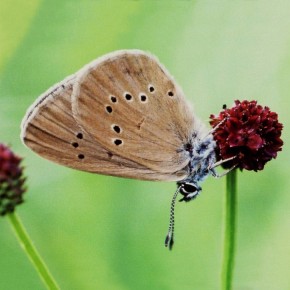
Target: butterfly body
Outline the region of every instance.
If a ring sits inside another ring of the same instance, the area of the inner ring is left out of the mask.
[[[188,202],[195,198],[199,194],[201,190],[200,183],[209,175],[215,175],[216,173],[212,167],[216,161],[216,155],[215,150],[216,144],[213,138],[212,134],[209,134],[201,140],[196,138],[193,141],[193,145],[189,149],[191,158],[189,163],[190,173],[188,177],[182,180],[177,182],[179,189],[180,193],[184,196],[180,201],[184,201]]]

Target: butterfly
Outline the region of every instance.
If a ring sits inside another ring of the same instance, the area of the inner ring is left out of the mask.
[[[139,50],[120,50],[105,55],[86,65],[79,71],[53,86],[40,96],[28,110],[21,124],[21,138],[26,146],[41,156],[56,163],[72,168],[88,172],[142,180],[167,181],[177,181],[177,189],[172,199],[169,230],[164,244],[171,249],[174,241],[174,207],[176,198],[179,193],[183,196],[181,200],[187,202],[197,197],[201,190],[200,183],[209,175],[218,176],[214,168],[222,162],[216,162],[216,144],[213,138],[212,131],[208,132],[205,127],[195,115],[185,98],[181,89],[173,78],[157,58],[149,53]]]

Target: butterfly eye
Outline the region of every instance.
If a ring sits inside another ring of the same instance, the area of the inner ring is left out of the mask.
[[[197,189],[194,185],[189,183],[185,183],[183,188],[186,193],[192,193],[196,191]]]

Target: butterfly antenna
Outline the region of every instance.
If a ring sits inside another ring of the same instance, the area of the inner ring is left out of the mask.
[[[174,242],[174,214],[176,199],[180,189],[180,187],[178,187],[172,199],[170,211],[170,217],[168,233],[165,240],[165,246],[170,248],[168,249],[171,250],[173,246]]]

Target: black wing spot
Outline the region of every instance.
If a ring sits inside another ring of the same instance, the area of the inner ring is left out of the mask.
[[[72,145],[75,149],[76,148],[80,145],[76,142],[73,142]]]
[[[83,134],[81,133],[79,133],[75,136],[79,139],[83,139]]]
[[[149,90],[152,94],[155,90],[155,88],[151,85],[149,85]]]
[[[79,154],[78,157],[80,159],[84,159],[85,158],[84,154]]]
[[[128,93],[126,93],[125,96],[126,100],[128,101],[132,100],[132,95]]]
[[[111,152],[107,152],[108,158],[111,159],[112,159],[113,155]]]
[[[106,110],[108,113],[112,113],[113,110],[111,106],[106,106]]]
[[[119,146],[120,145],[124,142],[120,139],[115,139],[114,141],[115,145]]]
[[[116,103],[117,102],[117,98],[115,96],[111,96],[110,98],[112,102],[112,103]]]
[[[120,133],[121,132],[121,128],[117,125],[115,125],[114,124],[113,129],[116,133]]]
[[[146,95],[142,95],[140,96],[141,102],[146,102],[147,100],[147,96]]]

